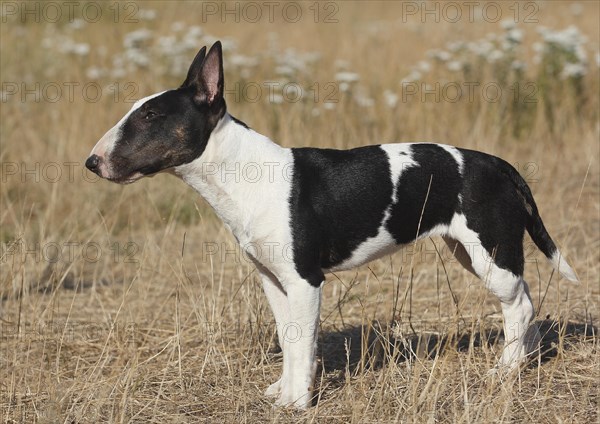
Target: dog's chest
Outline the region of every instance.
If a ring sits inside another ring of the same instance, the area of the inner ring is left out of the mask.
[[[263,151],[258,154],[220,162],[213,162],[197,165],[195,170],[187,170],[183,177],[212,207],[218,216],[235,237],[242,248],[260,262],[278,262],[285,261],[285,254],[291,255],[292,235],[290,224],[290,198],[293,170],[293,158],[289,150],[279,148],[275,152]],[[195,171],[202,169],[201,173]]]

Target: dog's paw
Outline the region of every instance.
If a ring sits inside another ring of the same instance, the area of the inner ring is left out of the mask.
[[[275,401],[275,405],[278,407],[289,407],[300,410],[305,410],[311,406],[311,396],[309,392],[299,395],[295,395],[292,390],[286,390],[285,386],[281,385],[279,390],[281,390],[279,395]]]
[[[281,378],[269,386],[264,392],[265,396],[270,397],[277,397],[281,392],[281,384],[282,378]]]
[[[275,405],[278,407],[285,407],[290,406],[294,404],[294,400],[290,392],[284,389],[282,389],[277,397],[275,401]]]

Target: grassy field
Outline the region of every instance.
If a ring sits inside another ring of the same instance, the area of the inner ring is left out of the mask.
[[[72,14],[62,2],[3,2],[0,29],[0,159],[2,166],[0,197],[0,421],[8,423],[185,422],[317,422],[321,423],[420,422],[599,422],[600,368],[598,321],[600,315],[599,4],[595,2],[481,2],[477,8],[464,3],[381,2],[312,3],[131,2],[125,3],[80,2]],[[132,100],[179,85],[197,49],[218,39],[224,40],[228,111],[283,146],[352,147],[390,141],[434,141],[491,152],[512,163],[530,184],[546,226],[581,279],[580,285],[560,279],[526,236],[526,272],[543,337],[542,355],[518,374],[504,378],[485,375],[500,356],[503,337],[500,304],[443,250],[441,240],[429,239],[356,270],[328,276],[323,291],[316,407],[302,413],[274,408],[262,392],[279,377],[282,362],[271,314],[255,271],[206,202],[175,178],[162,175],[125,187],[98,180],[82,166],[94,143],[130,109]]]

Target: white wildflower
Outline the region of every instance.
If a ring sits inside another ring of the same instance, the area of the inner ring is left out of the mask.
[[[195,25],[188,28],[187,33],[188,36],[198,38],[204,35],[204,31],[201,26]]]
[[[587,71],[584,65],[577,63],[566,63],[563,68],[561,74],[561,78],[563,79],[581,77],[585,75]]]
[[[177,21],[173,23],[172,23],[170,27],[171,31],[176,32],[178,32],[184,29],[185,27],[184,23],[180,22],[182,21]]]
[[[422,72],[426,73],[430,71],[431,70],[431,66],[428,62],[424,61],[420,61],[417,65],[417,69]]]
[[[258,59],[259,58],[247,56],[240,54],[234,54],[227,57],[227,61],[229,65],[236,67],[252,67],[257,66],[259,62]]]
[[[144,28],[127,33],[124,38],[124,47],[128,49],[141,47],[142,45],[152,37],[152,31]]]
[[[89,54],[90,48],[89,44],[85,43],[76,43],[72,45],[71,52],[76,55],[79,56],[85,56]]]
[[[191,33],[186,33],[183,37],[179,43],[182,50],[188,50],[197,51],[198,47],[201,43],[200,39],[195,36],[190,34]]]
[[[506,39],[511,42],[517,44],[521,42],[523,37],[523,31],[519,29],[515,28],[514,28],[509,31],[508,31],[506,35]]]
[[[359,79],[359,75],[356,73],[345,71],[340,72],[336,73],[334,77],[336,81],[350,83],[357,82]]]
[[[471,42],[467,44],[467,48],[473,53],[479,56],[483,57],[488,56],[493,49],[494,49],[494,45],[490,42],[486,40],[481,40],[478,42]]]
[[[575,47],[575,55],[577,59],[580,63],[587,63],[587,55],[585,49],[584,50],[583,45],[580,44]]]
[[[152,9],[140,9],[138,12],[138,17],[142,20],[150,21],[154,20],[157,16],[157,14],[156,10]]]
[[[501,50],[495,49],[487,56],[487,60],[491,63],[495,62],[503,58],[504,57],[504,53]]]
[[[462,69],[462,63],[459,61],[454,60],[447,63],[447,69],[454,72],[459,71]]]
[[[502,28],[508,31],[513,29],[516,27],[516,23],[514,20],[510,19],[504,19],[506,20],[502,20],[500,24]]]
[[[575,51],[576,47],[586,43],[586,37],[580,33],[577,27],[573,26],[570,26],[562,31],[552,31],[546,28],[541,27],[538,31],[546,43],[554,44],[568,51]]]
[[[296,51],[296,50],[289,48],[283,52],[277,55],[276,59],[277,63],[281,66],[286,66],[291,68],[295,72],[307,72],[307,55]]]
[[[450,60],[452,56],[451,55],[449,52],[445,51],[439,51],[436,56],[433,57],[443,62]]]
[[[86,77],[91,80],[96,80],[105,76],[106,74],[106,70],[98,67],[91,67],[86,70]]]
[[[83,19],[79,18],[76,18],[72,20],[68,25],[69,28],[76,30],[82,29],[85,25],[86,23]]]
[[[511,64],[511,68],[516,71],[523,71],[525,70],[527,66],[525,62],[517,60],[514,60]]]
[[[420,80],[422,76],[421,73],[415,70],[412,70],[410,74],[403,79],[402,78],[401,83],[405,83],[418,81]]]
[[[397,105],[399,98],[399,96],[395,93],[391,91],[386,89],[383,93],[384,99],[388,107],[393,108]]]
[[[142,51],[138,49],[131,49],[125,51],[125,58],[139,67],[146,67],[150,64],[150,59],[148,55]]]
[[[294,74],[294,70],[292,67],[284,65],[280,65],[275,68],[275,73],[279,75],[288,76],[293,76]]]
[[[465,43],[461,41],[454,41],[447,44],[447,48],[452,52],[456,52],[456,51],[460,50],[465,47]]]
[[[163,54],[171,55],[173,52],[176,48],[177,44],[177,40],[175,36],[171,35],[167,36],[161,36],[158,40],[157,45],[158,43],[158,47]]]

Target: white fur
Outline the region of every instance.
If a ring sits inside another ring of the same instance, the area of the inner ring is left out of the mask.
[[[550,261],[553,265],[555,269],[557,269],[560,273],[562,275],[567,279],[573,282],[579,282],[579,281],[573,269],[567,263],[562,255],[559,250],[556,250]]]
[[[213,131],[208,141],[206,149],[200,157],[193,161],[175,168],[173,171],[205,198],[239,242],[242,248],[248,248],[249,254],[258,251],[262,254],[255,258],[271,271],[284,285],[286,280],[300,278],[293,270],[292,233],[289,225],[290,217],[289,209],[284,207],[274,207],[290,197],[293,157],[290,149],[281,148],[262,135],[234,123],[230,116],[226,115]],[[253,175],[244,175],[244,169],[259,170],[262,176],[255,179]],[[276,242],[277,246],[272,246],[269,242]]]
[[[403,171],[409,168],[416,166],[417,164],[412,158],[411,148],[409,144],[393,143],[395,144],[385,144],[380,146],[387,154],[390,167],[392,182],[394,187],[392,197],[392,203],[398,203],[397,194],[397,185]],[[404,155],[400,154],[404,152]]]
[[[442,144],[437,144],[441,147],[451,154],[456,161],[458,165],[459,171],[460,174],[463,175],[464,169],[464,162],[463,157],[461,153],[456,147]]]

